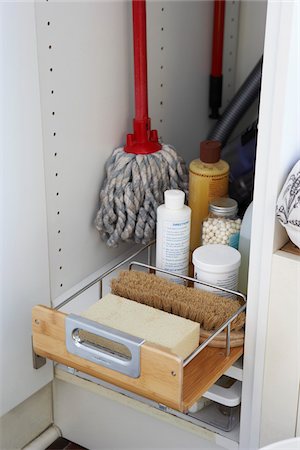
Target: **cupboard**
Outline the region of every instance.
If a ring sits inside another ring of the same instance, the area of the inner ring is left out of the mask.
[[[269,374],[276,369],[273,327],[280,327],[280,318],[272,316],[275,269],[280,271],[276,254],[288,238],[275,219],[276,198],[288,172],[299,157],[299,2],[245,2],[227,1],[223,72],[224,80],[223,105],[227,103],[260,56],[264,53],[262,85],[259,106],[259,119],[249,280],[240,431],[233,440],[176,418],[175,425],[166,413],[141,410],[139,404],[120,406],[120,398],[107,399],[107,391],[98,397],[92,394],[96,386],[62,371],[55,377],[53,401],[44,393],[53,379],[52,362],[36,371],[31,366],[31,309],[35,304],[56,305],[101,273],[133,248],[128,244],[112,250],[105,247],[93,225],[105,162],[113,148],[122,144],[126,133],[130,130],[133,108],[130,4],[126,2],[57,2],[1,3],[3,43],[2,98],[2,175],[4,186],[2,199],[3,283],[1,300],[2,368],[1,422],[12,436],[16,416],[25,426],[35,431],[21,439],[23,430],[19,427],[20,447],[44,430],[46,421],[56,423],[65,435],[90,448],[100,447],[132,448],[134,441],[139,448],[180,445],[203,448],[257,448],[276,439],[291,437],[291,419],[297,427],[295,405],[284,404],[284,410],[269,420],[276,405],[275,397],[270,394]],[[213,123],[208,117],[208,82],[210,68],[213,2],[157,1],[148,3],[149,109],[153,124],[164,141],[175,146],[187,162],[198,155],[199,142],[205,138]],[[38,392],[43,392],[42,410],[33,404],[30,417],[44,416],[42,425],[35,420],[24,419],[18,407]],[[290,339],[286,342],[287,354],[291,352],[294,363],[289,370],[296,371],[290,395],[298,399],[299,375],[299,350],[291,346]],[[81,297],[80,302],[89,303],[98,295],[96,286],[91,294]],[[276,392],[285,392],[285,379],[277,381]],[[114,422],[118,425],[125,421],[118,437],[114,432]],[[103,444],[97,440],[101,418]],[[109,411],[115,421],[104,419],[104,411]],[[173,441],[158,437],[173,434]],[[256,112],[253,107],[246,122]],[[72,411],[79,408],[75,419]]]

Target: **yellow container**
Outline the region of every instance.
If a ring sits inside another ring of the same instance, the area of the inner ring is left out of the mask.
[[[229,168],[228,163],[220,159],[221,149],[221,143],[216,141],[203,141],[200,146],[200,159],[193,160],[190,164],[189,169],[189,206],[192,210],[191,221],[191,232],[190,251],[193,252],[200,244],[202,230],[201,229],[202,222],[208,214],[209,204],[214,198],[227,196],[228,192]]]

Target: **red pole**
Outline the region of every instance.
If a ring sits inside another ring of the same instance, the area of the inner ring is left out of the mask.
[[[214,16],[213,35],[212,58],[212,63],[210,79],[209,105],[211,109],[210,117],[214,119],[220,118],[219,109],[222,103],[222,73],[223,51],[224,30],[225,12],[225,0],[214,0]]]
[[[124,149],[126,153],[143,154],[149,154],[160,150],[162,146],[158,141],[158,134],[156,130],[151,130],[151,122],[148,116],[148,99],[147,76],[147,50],[146,27],[146,0],[132,0],[133,33],[134,53],[134,76],[135,98],[135,117],[133,121],[133,133],[127,135],[126,145]]]
[[[148,105],[147,82],[147,50],[146,27],[146,7],[145,0],[133,0],[132,3],[133,27],[134,55],[134,68],[135,90],[135,120],[142,120],[148,117]]]
[[[214,17],[213,40],[212,57],[212,61],[211,76],[218,77],[222,76],[223,47],[224,33],[225,8],[225,0],[215,0],[214,5]]]

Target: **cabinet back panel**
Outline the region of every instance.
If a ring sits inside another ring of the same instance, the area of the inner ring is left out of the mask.
[[[126,250],[128,246],[121,246],[117,249],[108,249],[100,239],[93,223],[98,206],[98,195],[104,175],[104,164],[114,148],[123,144],[127,132],[131,131],[133,112],[133,89],[131,7],[130,2],[74,2],[45,2],[36,4],[36,15],[42,111],[50,262],[50,272],[52,299],[56,298]],[[210,124],[208,117],[208,80],[210,67],[213,2],[163,2],[148,2],[149,112],[153,124],[158,130],[164,141],[175,146],[187,161],[198,156],[199,141],[205,138]]]
[[[36,19],[38,35],[38,48],[43,127],[50,263],[51,293],[53,299],[125,251],[124,245],[117,249],[108,249],[101,241],[93,223],[98,205],[98,196],[104,173],[104,164],[114,148],[122,144],[132,116],[131,87],[131,62],[129,21],[130,11],[127,2],[61,3],[36,3]]]

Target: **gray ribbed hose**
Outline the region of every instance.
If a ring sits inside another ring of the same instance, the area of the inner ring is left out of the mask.
[[[258,96],[260,91],[262,71],[262,62],[263,58],[262,56],[247,78],[233,98],[214,127],[209,134],[208,139],[211,140],[217,140],[221,142],[223,147],[224,146],[238,122]]]

